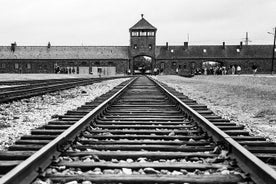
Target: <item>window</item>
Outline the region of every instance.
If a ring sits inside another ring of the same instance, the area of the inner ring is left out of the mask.
[[[137,49],[137,44],[134,44],[133,48],[136,49]]]
[[[100,65],[100,62],[97,61],[96,63],[95,61],[95,65]]]
[[[188,68],[187,67],[184,63],[183,68],[184,69]]]
[[[161,64],[161,69],[164,69],[165,67],[165,65],[163,61]]]
[[[82,63],[81,61],[81,66],[87,66],[89,64],[87,62],[83,61]]]
[[[15,69],[18,69],[19,68],[19,64],[17,63],[15,63]]]
[[[27,63],[27,69],[31,69],[31,64],[29,63]]]
[[[169,51],[172,53],[175,51],[172,49]]]
[[[1,63],[0,68],[6,68],[6,64],[5,63]]]
[[[152,48],[152,44],[149,44],[149,50],[153,49]]]
[[[69,67],[70,66],[74,66],[74,62],[68,62]]]
[[[154,33],[155,32],[151,31],[147,33],[149,37],[150,36],[154,36]]]
[[[180,65],[178,67],[180,70],[182,66]]]
[[[195,66],[195,62],[192,62],[191,65],[191,66],[194,70]]]
[[[203,53],[206,53],[207,51],[207,49],[203,49]]]
[[[111,66],[113,65],[113,62],[108,62],[108,65]]]
[[[172,66],[172,68],[176,67],[177,63],[176,65],[176,62],[172,62],[171,68]]]
[[[240,50],[240,49],[236,49],[236,50],[239,54]]]
[[[133,31],[132,34],[132,36],[139,36],[139,32],[135,31]]]
[[[140,36],[147,36],[147,32],[141,31],[140,32]]]

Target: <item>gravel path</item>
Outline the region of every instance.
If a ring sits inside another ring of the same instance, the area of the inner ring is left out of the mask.
[[[39,80],[52,79],[56,79],[73,78],[98,78],[98,76],[89,75],[73,74],[38,74],[17,74],[1,73],[0,76],[0,81],[4,81],[21,80]]]
[[[127,79],[128,78],[118,79],[105,81],[100,83],[96,83],[92,85],[84,86],[79,87],[67,90],[52,93],[41,96],[33,97],[29,99],[25,99],[18,101],[6,104],[0,104],[0,150],[3,150],[14,143],[17,139],[24,135],[30,134],[30,130],[40,126],[44,125],[52,119],[51,116],[56,115],[56,114],[61,115],[84,104],[86,102],[91,101],[97,97],[107,92]]]
[[[186,78],[178,76],[157,76],[156,79],[165,83],[169,86],[197,101],[208,106],[213,111],[217,114],[238,124],[245,125],[246,128],[251,134],[265,137],[269,140],[276,142],[276,76],[260,76],[196,76],[192,78]]]

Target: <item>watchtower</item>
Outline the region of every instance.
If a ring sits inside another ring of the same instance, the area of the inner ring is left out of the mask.
[[[156,33],[157,29],[153,26],[144,18],[142,13],[141,18],[141,20],[140,20],[133,26],[129,29],[130,35],[130,45],[129,49],[130,59],[130,68],[132,72],[138,69],[137,67],[139,66],[141,67],[145,67],[144,70],[151,70],[153,66],[154,68],[155,62],[155,57],[156,37]],[[148,62],[148,64],[141,64],[141,57],[143,57],[147,59],[143,59],[146,61],[147,60],[149,61],[148,57],[149,59],[150,57],[150,67]]]

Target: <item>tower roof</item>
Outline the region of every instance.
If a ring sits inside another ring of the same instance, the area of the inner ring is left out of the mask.
[[[130,28],[130,30],[144,30],[142,29],[147,30],[157,30],[155,27],[150,24],[147,20],[143,18],[143,14],[140,16],[142,16],[141,20],[138,21],[135,25]]]

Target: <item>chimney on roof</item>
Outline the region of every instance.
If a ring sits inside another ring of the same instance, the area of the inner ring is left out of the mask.
[[[141,18],[143,18],[144,14],[141,14]]]
[[[48,42],[47,48],[50,49],[51,45],[51,44],[52,43]]]
[[[166,42],[166,49],[168,50],[169,49],[168,42]]]
[[[223,42],[222,45],[222,49],[225,49],[225,42]]]
[[[184,50],[188,49],[188,42],[184,42]]]
[[[15,52],[16,46],[17,46],[16,42],[12,43],[11,44],[11,51],[14,52]]]
[[[242,49],[243,43],[244,42],[240,42],[240,49]]]

